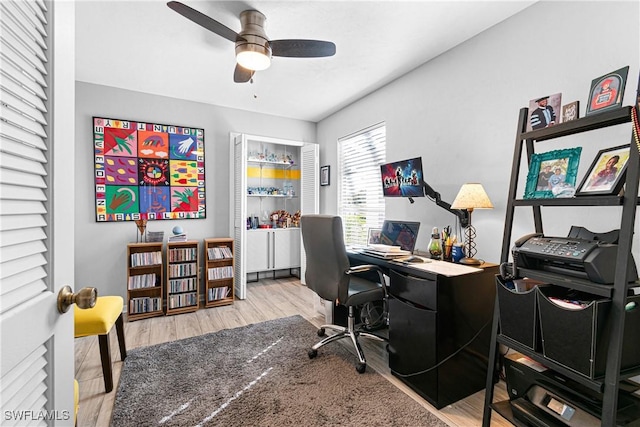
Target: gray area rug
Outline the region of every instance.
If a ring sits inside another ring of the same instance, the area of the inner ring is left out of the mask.
[[[369,367],[363,375],[355,371],[356,357],[337,343],[323,347],[315,359],[308,359],[307,350],[319,340],[314,326],[299,315],[152,346],[131,350],[124,364],[115,400],[112,422],[114,427],[167,426],[435,426],[441,427],[445,424]]]

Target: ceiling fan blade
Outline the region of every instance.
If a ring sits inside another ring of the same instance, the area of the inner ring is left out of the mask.
[[[210,31],[211,31],[233,42],[240,40],[246,40],[234,31],[204,14],[184,4],[177,1],[169,1],[167,4],[168,7],[190,20]]]
[[[256,71],[246,69],[242,67],[238,64],[237,63],[234,72],[234,82],[239,83],[245,83],[251,80],[255,72]]]
[[[325,41],[296,39],[285,39],[281,40],[274,40],[269,42],[273,56],[288,57],[310,58],[317,57],[324,57],[333,56],[336,51],[336,47],[334,43]]]

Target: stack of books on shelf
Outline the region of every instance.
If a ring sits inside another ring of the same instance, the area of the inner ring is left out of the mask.
[[[171,309],[192,306],[197,305],[198,301],[196,293],[194,293],[171,295],[168,297],[167,304],[168,308]]]
[[[175,248],[170,250],[169,255],[169,262],[191,261],[197,259],[197,248]]]
[[[134,275],[129,277],[128,286],[128,290],[148,288],[156,286],[156,273],[150,273],[152,274]]]
[[[176,277],[195,276],[197,273],[197,263],[183,263],[179,264],[174,264],[169,266],[170,277]]]
[[[182,233],[178,234],[174,234],[168,237],[168,242],[185,242],[187,241],[187,237],[186,233]]]
[[[173,279],[169,280],[170,293],[177,293],[191,291],[196,290],[196,284],[197,286],[196,278],[192,277],[191,278]]]
[[[229,266],[224,267],[208,268],[208,280],[215,280],[233,277],[234,273],[233,267]]]
[[[233,258],[233,255],[229,247],[225,246],[222,246],[218,247],[212,247],[207,249],[208,257],[210,259],[228,259]]]
[[[209,288],[208,291],[208,301],[212,301],[224,299],[230,296],[231,288],[226,286],[222,286],[224,287]]]
[[[135,253],[131,254],[131,267],[137,267],[144,266],[157,265],[162,264],[162,253],[159,251],[155,252],[147,252]]]
[[[164,232],[162,231],[147,231],[147,242],[163,242]]]
[[[129,303],[129,313],[131,314],[146,313],[151,312],[158,311],[162,310],[162,299],[158,297],[154,298],[148,297],[141,297],[139,298],[132,298]]]

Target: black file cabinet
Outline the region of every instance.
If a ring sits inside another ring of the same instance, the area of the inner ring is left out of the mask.
[[[437,408],[441,408],[485,388],[487,366],[491,337],[491,326],[495,296],[495,278],[497,266],[487,264],[482,272],[450,277],[434,274],[430,277],[417,277],[390,269],[389,334],[389,366],[393,374]]]

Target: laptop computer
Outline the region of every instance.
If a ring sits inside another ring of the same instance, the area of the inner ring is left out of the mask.
[[[373,245],[373,247],[367,247],[364,252],[370,255],[386,258],[393,258],[410,255],[413,253],[415,247],[420,226],[420,222],[397,221],[385,220],[383,224],[380,236],[380,245]],[[375,246],[382,246],[384,245],[390,246],[390,249],[384,250]]]
[[[404,250],[413,253],[416,244],[420,226],[420,222],[395,221],[389,220],[385,220],[383,224],[380,239],[380,243],[395,246],[400,246],[402,250]]]

